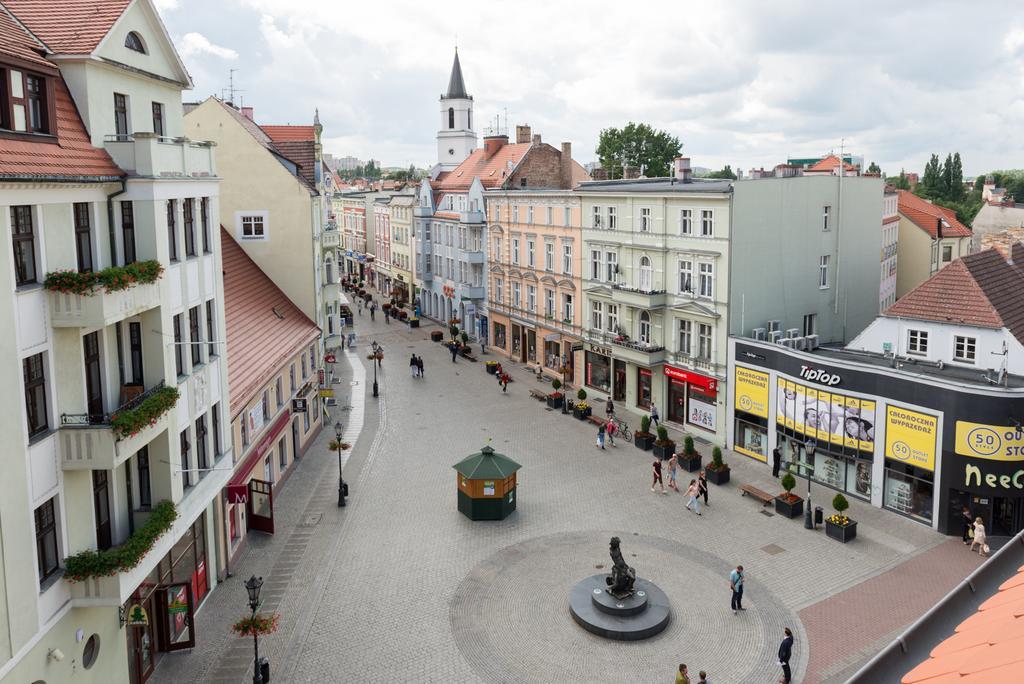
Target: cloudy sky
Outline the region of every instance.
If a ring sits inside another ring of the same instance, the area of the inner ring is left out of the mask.
[[[641,120],[677,135],[696,166],[751,168],[838,149],[844,138],[847,150],[879,163],[886,173],[921,169],[929,154],[961,151],[967,175],[1024,165],[1024,3],[929,1],[925,3],[788,1],[674,2],[562,2],[519,0],[515,3],[470,1],[361,3],[323,0],[155,0],[196,84],[188,100],[223,93],[232,68],[242,97],[261,123],[307,123],[318,106],[329,153],[381,159],[385,165],[432,165],[436,160],[435,134],[440,122],[438,95],[445,89],[457,40],[467,88],[474,97],[478,129],[498,115],[510,125],[527,122],[549,142],[572,141],[577,160],[590,162],[600,129]]]

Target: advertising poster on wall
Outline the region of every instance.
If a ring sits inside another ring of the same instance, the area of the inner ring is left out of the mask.
[[[934,471],[937,438],[938,434],[938,419],[934,416],[895,406],[887,405],[886,417],[885,456],[927,471]]]
[[[981,424],[965,421],[957,421],[955,448],[957,454],[974,458],[1010,462],[1024,461],[1024,429],[1018,427]]]
[[[745,412],[768,419],[769,374],[736,365],[734,375],[735,399],[735,408]]]
[[[689,401],[687,421],[690,423],[712,431],[716,430],[716,408],[714,405],[700,401],[691,397]]]
[[[777,424],[813,439],[868,452],[874,451],[875,417],[875,402],[824,391],[779,377],[777,384]]]

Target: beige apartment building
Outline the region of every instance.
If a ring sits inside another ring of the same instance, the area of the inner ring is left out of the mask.
[[[896,288],[895,294],[898,299],[929,279],[933,274],[956,259],[971,253],[972,232],[958,220],[954,211],[931,203],[909,191],[898,190],[898,211],[899,215],[898,234]]]
[[[393,195],[387,205],[390,218],[391,235],[390,246],[392,281],[392,294],[398,302],[412,302],[414,295],[412,291],[414,279],[413,274],[414,257],[412,216],[416,201],[415,195],[411,193]]]

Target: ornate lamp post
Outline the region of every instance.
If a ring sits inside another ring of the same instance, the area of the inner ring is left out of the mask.
[[[338,500],[338,507],[346,507],[346,500],[347,486],[343,479],[341,452],[341,442],[343,434],[343,425],[339,420],[334,427],[336,436],[339,471]]]
[[[262,577],[257,578],[254,574],[244,583],[249,597],[249,605],[254,619],[260,604],[259,597],[263,581]],[[254,630],[253,634],[254,642],[254,669],[253,684],[263,684],[258,647],[258,633]]]
[[[804,525],[805,529],[814,530],[811,496],[811,476],[813,473],[814,456],[816,447],[816,441],[812,439],[808,439],[804,444],[807,456],[807,463],[810,467],[807,474],[807,496],[804,514]]]

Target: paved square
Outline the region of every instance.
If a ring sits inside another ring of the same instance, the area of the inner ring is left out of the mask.
[[[723,487],[711,486],[710,505],[700,518],[685,509],[682,495],[650,493],[650,454],[624,443],[604,451],[595,448],[596,428],[545,408],[527,390],[545,388],[518,366],[506,395],[480,363],[452,362],[445,348],[428,341],[431,327],[415,329],[358,319],[361,347],[348,355],[343,386],[352,386],[351,410],[339,413],[348,438],[360,434],[344,470],[352,491],[348,508],[336,508],[337,464],[323,436],[275,496],[277,536],[253,535],[231,578],[211,595],[197,617],[197,649],[163,658],[153,682],[209,681],[238,683],[251,680],[251,641],[232,637],[227,626],[245,611],[244,576],[261,573],[272,590],[266,606],[283,613],[279,632],[260,641],[277,682],[469,682],[670,681],[680,661],[716,682],[774,682],[781,673],[774,658],[785,625],[793,628],[795,682],[840,681],[979,563],[957,543],[907,519],[854,502],[849,514],[859,521],[858,540],[845,546],[802,527],[802,521],[762,515],[761,505],[739,495],[738,483],[749,482],[768,491],[779,490],[765,466],[726,452],[734,481]],[[568,613],[568,590],[579,580],[608,566],[607,542],[620,535],[627,562],[670,595],[673,613],[668,630],[646,642],[607,642],[580,629]],[[454,463],[488,443],[520,463],[517,512],[502,522],[472,522],[457,512]],[[746,611],[735,616],[729,608],[728,571],[738,563],[747,568]],[[367,343],[374,338],[386,348],[379,401],[368,396],[373,373],[364,357]],[[412,379],[407,362],[414,351],[425,359],[426,379]],[[831,496],[831,491],[815,486],[813,493]]]

